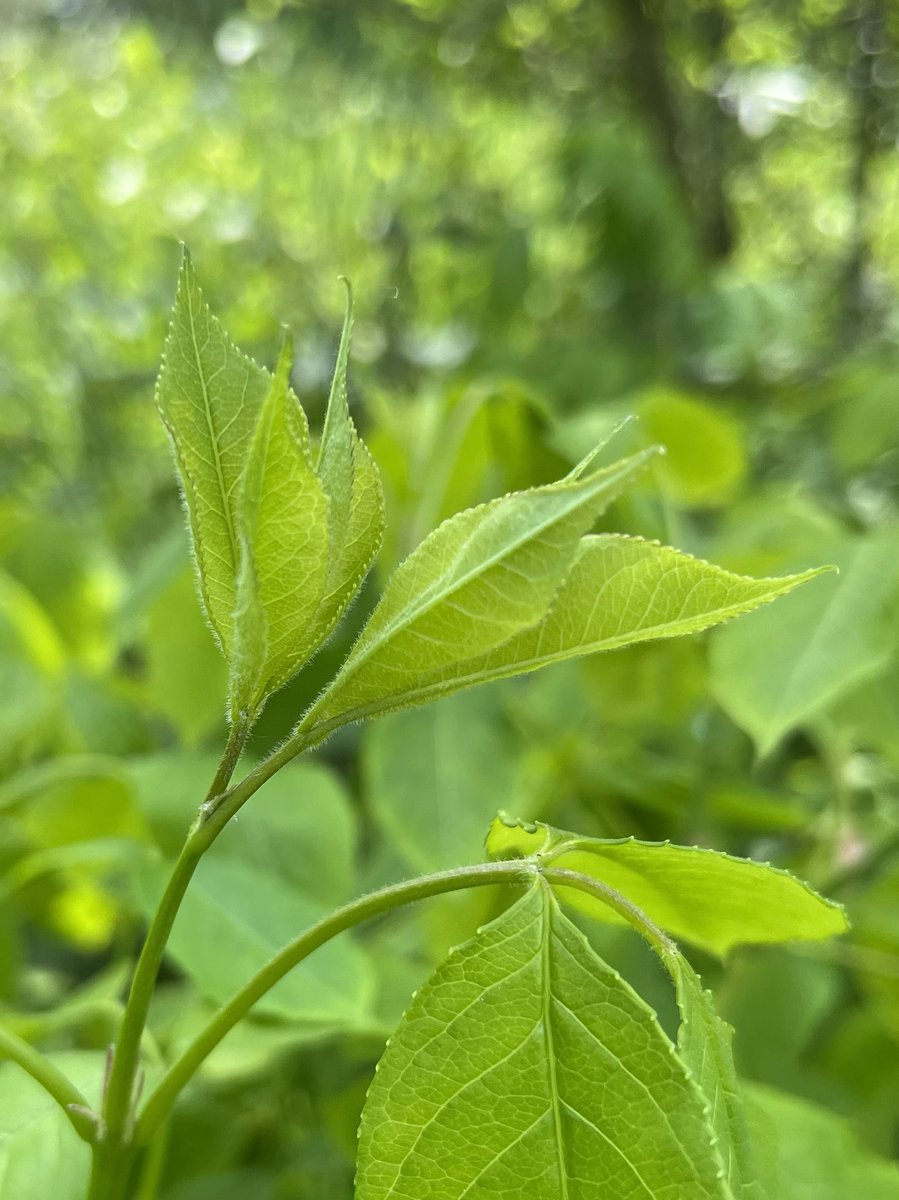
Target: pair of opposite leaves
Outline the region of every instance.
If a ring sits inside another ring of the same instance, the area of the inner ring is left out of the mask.
[[[440,697],[463,687],[528,671],[567,658],[654,638],[695,632],[766,603],[812,577],[815,571],[777,579],[752,579],[727,572],[670,548],[619,535],[587,536],[591,526],[656,452],[650,449],[597,471],[594,452],[560,482],[519,492],[455,515],[430,534],[396,571],[344,666],[300,724],[323,735],[347,721]],[[314,461],[305,414],[289,386],[291,358],[285,343],[274,376],[238,351],[207,307],[185,254],[156,399],[172,440],[186,505],[205,613],[229,664],[230,719],[254,719],[270,694],[294,676],[330,635],[359,588],[381,543],[383,503],[378,473],[348,414],[346,379],[352,311],[348,305],[318,456]]]

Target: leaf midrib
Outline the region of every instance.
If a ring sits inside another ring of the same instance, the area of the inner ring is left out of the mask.
[[[577,506],[573,505],[561,513],[555,513],[536,526],[531,526],[512,542],[505,544],[500,551],[474,564],[471,569],[442,590],[437,588],[437,582],[421,597],[418,605],[412,608],[404,607],[367,648],[363,649],[355,660],[350,659],[320,700],[308,713],[308,718],[333,695],[339,695],[340,690],[377,651],[440,604],[447,601],[480,575],[486,574],[505,558],[509,557],[529,541],[537,541],[545,530],[571,514]],[[454,560],[457,564],[476,533],[477,527],[455,552]],[[559,491],[587,490],[580,481],[569,488],[559,487]],[[534,623],[510,635],[509,640],[534,627],[542,618],[538,618]],[[498,500],[484,507],[498,506],[504,501]],[[623,470],[617,479],[625,477],[628,472]],[[614,480],[610,477],[604,481],[611,485]],[[556,591],[565,579],[561,576]],[[632,462],[630,470],[635,469],[638,464]],[[592,499],[603,490],[598,488]]]
[[[212,448],[213,458],[222,504],[231,553],[232,567],[235,571],[239,560],[236,535],[229,504],[229,498],[225,483],[218,443],[217,433],[213,418],[206,379],[197,338],[192,290],[188,289],[188,302],[187,307],[190,331],[200,383],[203,400],[203,407]]]
[[[542,886],[543,912],[541,935],[541,964],[542,968],[541,1015],[546,1044],[549,1095],[557,1157],[561,1200],[569,1200],[568,1171],[564,1153],[562,1119],[555,1058],[552,1018],[551,956],[550,945],[553,898],[548,884],[544,882]]]
[[[635,643],[663,637],[687,636],[746,613],[746,602],[709,610],[707,626],[676,632],[666,633],[672,623],[664,622],[633,632],[580,644],[575,648],[516,660],[512,663],[433,681],[423,687],[395,693],[341,713],[333,725],[324,721],[320,728],[329,732],[337,727],[364,719],[373,714],[397,709],[482,683],[490,682],[513,675],[524,674],[573,658],[625,648]],[[478,658],[496,653],[515,639],[536,631],[539,621],[515,634]],[[778,596],[772,596],[757,607],[773,602]],[[313,717],[316,711],[313,707],[306,716]],[[390,703],[385,707],[382,701],[386,698]],[[705,615],[698,620],[707,621]]]

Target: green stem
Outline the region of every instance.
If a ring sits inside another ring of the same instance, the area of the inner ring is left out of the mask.
[[[617,912],[643,936],[663,958],[668,954],[677,953],[677,946],[644,912],[614,889],[598,880],[571,870],[546,866],[542,871],[544,878],[551,884],[573,888],[591,895]]]
[[[307,731],[298,727],[284,743],[233,787],[214,796],[206,802],[204,818],[195,831],[198,841],[202,842],[205,851],[240,808],[264,783],[298,755],[324,741],[335,730],[336,726],[327,728],[315,727]]]
[[[513,860],[470,866],[425,876],[390,886],[345,905],[298,936],[265,965],[213,1018],[169,1069],[148,1099],[136,1126],[135,1139],[139,1144],[149,1140],[168,1113],[178,1094],[225,1036],[274,985],[315,950],[338,934],[375,916],[428,897],[464,889],[524,879],[535,876],[537,866],[530,860]]]
[[[179,855],[151,923],[137,962],[116,1043],[115,1052],[104,1103],[104,1116],[107,1139],[112,1145],[127,1138],[139,1061],[141,1042],[159,970],[170,933],[188,885],[204,852],[213,839],[204,835],[206,827],[199,818]],[[226,788],[236,766],[249,730],[249,722],[244,718],[232,726],[221,761],[201,812]]]
[[[55,1066],[46,1056],[12,1032],[0,1026],[0,1057],[5,1057],[21,1066],[61,1107],[78,1135],[86,1142],[93,1143],[96,1131],[95,1125],[89,1114],[90,1107],[85,1097],[66,1075]]]

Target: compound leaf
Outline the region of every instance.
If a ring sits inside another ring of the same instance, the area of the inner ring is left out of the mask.
[[[361,1121],[356,1200],[482,1200],[499,1197],[518,1200],[728,1200],[701,1097],[650,1010],[616,973],[597,957],[580,932],[562,914],[546,885],[538,884],[501,917],[447,959],[417,995],[381,1061]]]
[[[662,929],[720,956],[739,943],[770,943],[822,939],[844,932],[848,927],[843,907],[825,899],[800,880],[772,866],[702,848],[640,841],[633,838],[610,840],[587,838],[557,830],[540,822],[528,824],[497,817],[487,837],[487,853],[498,858],[538,856],[545,865],[567,869],[595,878],[624,895]],[[566,902],[600,920],[620,923],[623,918],[596,898],[568,887],[559,888]]]

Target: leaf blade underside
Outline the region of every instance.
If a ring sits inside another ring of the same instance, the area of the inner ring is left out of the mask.
[[[539,883],[506,913],[451,956],[419,992],[381,1062],[361,1121],[356,1200],[480,1200],[501,1196],[510,1200],[727,1200],[700,1096],[648,1007],[594,954],[579,931],[564,917],[545,885]]]

